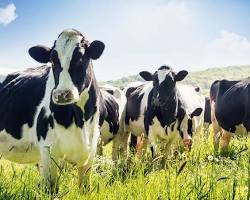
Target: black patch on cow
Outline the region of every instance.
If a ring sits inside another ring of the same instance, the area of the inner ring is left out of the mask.
[[[250,79],[248,78],[241,81],[226,81],[228,80],[216,81],[212,86],[210,92],[211,98],[215,99],[215,115],[218,122],[221,127],[227,131],[234,133],[238,124],[243,124],[247,131],[250,131],[250,107],[249,109],[250,101]]]
[[[209,97],[205,97],[205,104],[204,119],[204,123],[212,124],[210,123],[212,123],[211,120],[211,109],[210,98]]]
[[[119,127],[119,106],[118,104],[112,95],[105,90],[101,90],[101,94],[99,102],[100,113],[100,117],[99,124],[101,127],[104,121],[105,120],[109,125],[109,132],[113,134],[113,135],[117,134]]]
[[[54,123],[52,115],[46,116],[45,115],[46,111],[44,107],[43,107],[40,112],[38,116],[37,123],[37,128],[36,126],[38,140],[40,141],[41,137],[44,139],[46,138],[49,127],[54,128]]]
[[[22,131],[21,129],[24,124],[26,124],[30,127],[32,127],[34,122],[34,118],[37,107],[41,102],[44,96],[47,79],[51,68],[47,66],[43,66],[36,68],[31,68],[24,71],[20,72],[13,73],[7,76],[3,82],[0,91],[0,127],[0,131],[5,130],[15,138],[19,140],[22,136]]]
[[[241,81],[231,81],[227,80],[223,79],[225,80],[217,80],[213,82],[210,88],[210,100],[216,102],[216,98],[222,95],[231,87],[237,83]]]
[[[70,64],[69,70],[68,70],[73,83],[76,87],[77,87],[78,91],[82,91],[84,89],[84,85],[86,77],[87,69],[89,65],[90,61],[90,59],[82,54],[81,49],[83,47],[76,47],[73,53]],[[89,74],[89,76],[92,76],[92,74]]]
[[[170,70],[171,68],[171,67],[164,65],[160,67],[159,66],[158,70]]]
[[[93,120],[93,115],[96,113],[97,109],[97,100],[99,97],[100,92],[96,81],[95,78],[96,77],[93,77],[92,86],[90,87],[89,94],[89,98],[84,107],[84,112],[85,110],[84,116],[84,118],[87,122],[91,117]]]
[[[55,84],[55,89],[58,86],[59,82],[59,76],[62,70],[63,70],[61,66],[60,60],[59,60],[57,51],[56,50],[52,50],[50,55],[51,57],[51,61],[53,65],[52,70],[53,68],[53,72]]]
[[[143,88],[144,85],[141,85],[137,87],[131,87],[127,89],[126,93],[127,101],[126,106],[126,110],[125,123],[128,124],[129,124],[130,119],[131,121],[135,121],[139,118],[140,114],[140,109],[141,101],[143,97],[143,93],[142,95],[141,92]]]
[[[53,114],[53,116],[57,123],[67,128],[73,123],[75,123],[77,127],[82,128],[84,123],[83,118],[83,113],[81,109],[76,104],[64,105],[55,105],[51,99],[50,105],[50,109]]]

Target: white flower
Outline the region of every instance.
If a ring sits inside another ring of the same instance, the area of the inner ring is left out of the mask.
[[[213,161],[214,159],[212,155],[210,155],[207,157],[208,161]]]

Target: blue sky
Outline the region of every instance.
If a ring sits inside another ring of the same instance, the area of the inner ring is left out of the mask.
[[[191,71],[204,69],[210,67],[219,67],[231,65],[243,65],[250,64],[250,1],[237,0],[191,0],[187,1],[159,0],[137,0],[90,1],[76,0],[72,1],[48,0],[39,1],[25,0],[0,0],[0,73],[5,73],[13,70],[40,65],[30,58],[27,52],[30,47],[37,44],[43,44],[51,46],[61,31],[66,28],[75,28],[84,33],[90,41],[97,39],[102,41],[107,45],[102,57],[94,62],[95,72],[98,80],[116,79],[128,75],[136,74],[143,70],[153,71],[163,64],[167,64],[178,70],[185,69]]]

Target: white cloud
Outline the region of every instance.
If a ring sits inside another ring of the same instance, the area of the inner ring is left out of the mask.
[[[200,64],[204,66],[218,66],[239,65],[245,65],[250,64],[250,43],[249,39],[244,36],[232,32],[226,31],[220,31],[220,33],[219,37],[215,39],[205,46],[204,50],[203,50],[201,58],[201,62]]]
[[[11,4],[10,4],[3,8],[0,8],[0,24],[6,25],[10,23],[17,18],[16,12],[15,14],[16,9],[15,5],[13,3]]]

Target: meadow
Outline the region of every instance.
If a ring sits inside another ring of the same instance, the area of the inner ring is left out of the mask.
[[[166,199],[240,199],[244,200],[250,198],[250,139],[243,137],[236,137],[231,141],[229,149],[227,152],[214,153],[211,134],[207,137],[209,130],[205,130],[205,133],[196,133],[194,137],[194,142],[191,151],[184,151],[180,149],[173,154],[170,154],[164,158],[159,157],[153,160],[148,152],[147,157],[141,160],[136,156],[131,155],[127,159],[119,160],[115,165],[111,160],[111,143],[104,148],[104,155],[97,157],[92,176],[92,185],[90,191],[84,194],[79,192],[77,184],[77,175],[76,170],[71,164],[66,164],[64,168],[60,170],[60,178],[59,182],[60,186],[59,192],[56,196],[51,196],[45,193],[43,185],[39,185],[40,177],[39,173],[35,165],[18,165],[7,161],[1,158],[0,163],[0,199],[6,200],[11,199],[97,199],[127,199],[153,199],[157,200]]]
[[[97,156],[92,175],[92,187],[88,193],[82,194],[78,191],[77,176],[77,172],[74,166],[67,164],[63,169],[59,169],[60,173],[60,178],[59,182],[60,188],[58,195],[50,196],[44,192],[44,185],[39,183],[41,179],[37,166],[33,165],[20,165],[12,163],[1,158],[0,161],[0,200],[17,199],[105,199],[150,199],[160,200],[166,199],[250,199],[250,139],[245,137],[235,137],[231,142],[228,152],[215,153],[213,147],[211,130],[204,130],[205,133],[196,133],[194,137],[194,142],[191,151],[184,151],[180,148],[174,155],[170,154],[164,158],[152,159],[149,151],[146,157],[142,160],[137,157],[132,155],[125,159],[121,159],[115,164],[111,159],[111,154],[112,144],[108,144],[104,149],[104,156]],[[198,72],[191,72],[184,82],[188,84],[200,86],[203,93],[208,94],[209,88],[212,82],[217,79],[227,78],[230,79],[240,79],[246,77],[250,72],[250,66],[238,66],[240,67],[213,68]],[[129,76],[118,80],[105,82],[121,87],[132,81],[141,80],[138,76]]]

